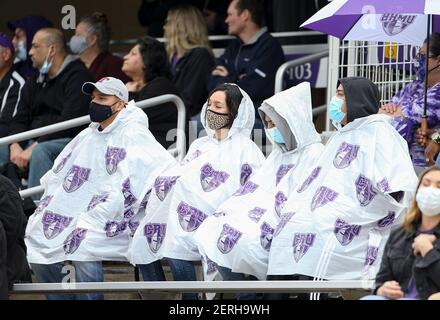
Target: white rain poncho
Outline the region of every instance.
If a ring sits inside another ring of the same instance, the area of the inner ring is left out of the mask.
[[[417,183],[406,142],[390,124],[390,117],[383,115],[373,115],[357,119],[342,128],[329,141],[322,155],[313,169],[308,172],[300,186],[286,203],[283,212],[283,218],[278,228],[278,235],[273,239],[269,260],[268,275],[288,275],[299,274],[314,277],[314,279],[347,280],[373,279],[379,267],[384,245],[387,239],[392,225],[396,223],[406,210]]]
[[[177,164],[173,157],[159,144],[148,129],[148,116],[131,101],[118,115],[113,123],[102,131],[98,131],[99,123],[93,123],[70,142],[56,159],[53,168],[42,177],[41,182],[45,192],[34,214],[30,217],[26,232],[26,241],[29,263],[49,264],[67,260],[82,261],[125,260],[130,239],[143,216],[143,200],[157,176],[167,168]]]
[[[242,90],[243,97],[235,119],[227,137],[219,142],[215,137],[215,131],[205,127],[208,135],[193,142],[182,165],[169,170],[157,178],[150,196],[146,210],[146,214],[134,236],[129,251],[129,260],[134,264],[147,264],[165,257],[190,261],[196,261],[201,260],[193,235],[204,219],[213,214],[218,206],[235,192],[244,193],[253,191],[253,184],[247,181],[263,163],[264,157],[254,142],[249,137],[254,124],[255,114],[253,103],[247,94]],[[207,106],[205,103],[201,113],[202,124],[204,122]]]
[[[228,268],[235,272],[250,274],[261,280],[266,279],[268,257],[272,238],[279,221],[279,213],[290,192],[296,187],[303,172],[314,166],[324,147],[320,142],[320,135],[316,132],[312,119],[312,103],[309,83],[304,83],[282,92],[264,101],[259,110],[269,116],[283,135],[285,141],[294,140],[290,148],[285,148],[272,141],[274,149],[260,170],[250,180],[259,187],[252,193],[238,197],[233,195],[216,210],[218,214],[205,220],[196,233],[196,238],[200,251],[204,256],[220,266]]]

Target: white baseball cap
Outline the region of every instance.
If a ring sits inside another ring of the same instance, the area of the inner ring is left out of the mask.
[[[83,94],[91,95],[95,88],[100,92],[107,95],[113,95],[120,99],[126,103],[128,103],[129,97],[128,89],[122,81],[116,78],[110,77],[104,77],[95,83],[91,82],[87,82],[83,84],[82,89]]]

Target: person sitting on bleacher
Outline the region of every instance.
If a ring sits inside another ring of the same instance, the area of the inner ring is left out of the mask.
[[[141,265],[141,271],[150,269],[150,264],[165,257],[168,261],[175,281],[196,281],[196,272],[194,262],[202,260],[193,235],[204,219],[213,214],[218,205],[234,194],[238,196],[255,191],[256,185],[248,180],[263,163],[264,156],[250,137],[255,117],[254,105],[248,95],[235,84],[224,84],[213,90],[202,110],[201,118],[208,135],[193,142],[183,163],[167,171],[156,179],[146,210],[146,217],[142,221],[133,239],[129,252],[129,259],[132,263]],[[183,293],[183,299],[197,299],[197,294]],[[152,280],[149,272],[143,272],[145,281]]]
[[[138,39],[136,43],[126,56],[125,55],[122,70],[134,80],[126,83],[129,93],[130,100],[140,101],[168,94],[179,95],[179,91],[173,83],[169,64],[164,44],[149,36],[146,36]],[[176,127],[178,115],[175,105],[171,102],[167,102],[144,109],[149,119],[149,128],[151,132],[160,144],[167,149],[174,144],[174,139],[176,135],[172,134]]]
[[[14,283],[23,282],[31,282],[31,276],[27,259],[26,258],[26,248],[24,240],[25,228],[27,220],[23,212],[20,196],[17,189],[10,180],[0,174],[0,300],[8,299],[8,291],[11,290]]]
[[[109,23],[105,14],[96,11],[93,15],[82,17],[75,29],[75,34],[70,40],[70,48],[73,53],[78,54],[81,59],[89,70],[95,82],[102,78],[108,76],[117,78],[125,83],[131,80],[122,70],[123,59],[114,55],[109,51],[111,36],[111,29]]]
[[[40,73],[29,78],[26,82],[21,92],[21,96],[16,115],[11,121],[9,135],[17,134],[23,132],[79,117],[87,114],[89,102],[89,97],[81,95],[80,90],[82,83],[93,80],[84,65],[77,57],[67,54],[63,35],[61,30],[49,28],[39,30],[32,41],[32,48],[29,53],[35,67],[39,69]],[[40,179],[52,166],[54,160],[69,141],[82,129],[80,127],[45,135],[23,143],[14,143],[10,145],[10,161],[16,165],[20,171],[28,171],[28,186],[32,187],[40,185]]]
[[[380,98],[378,87],[366,78],[342,78],[338,85],[337,94],[331,101],[328,111],[330,118],[338,129],[337,133],[332,137],[312,169],[306,172],[300,188],[291,192],[281,213],[284,218],[278,227],[278,235],[274,237],[270,251],[268,271],[269,278],[296,279],[300,276],[310,279],[343,280],[357,280],[374,278],[390,229],[403,214],[408,207],[410,197],[417,183],[406,142],[390,124],[391,118],[385,115],[377,115]]]
[[[16,112],[20,97],[21,90],[24,85],[25,81],[20,75],[19,73],[13,70],[13,65],[15,49],[10,38],[4,34],[0,32],[0,138],[8,135],[9,131],[9,125]],[[6,165],[9,161],[8,145],[2,145],[0,148],[0,166]]]
[[[26,80],[32,76],[38,74],[38,68],[35,67],[29,53],[32,47],[32,41],[36,33],[43,28],[51,28],[53,23],[42,16],[27,16],[13,21],[9,21],[7,24],[8,29],[14,33],[12,41],[13,42],[16,54],[16,59],[14,62],[14,70],[16,71]]]
[[[224,53],[218,60],[217,67],[213,70],[212,75],[208,84],[208,90],[211,90],[221,83],[229,82],[235,83],[248,93],[256,107],[260,106],[263,101],[274,94],[275,77],[277,70],[285,61],[284,53],[280,44],[277,40],[270,35],[270,34],[265,26],[263,5],[260,0],[233,0],[229,5],[226,23],[228,24],[229,34],[238,37],[234,40],[231,40]],[[257,115],[255,125],[256,128],[264,128],[261,120]]]
[[[426,39],[420,50],[418,59],[417,74],[418,79],[408,84],[392,98],[390,103],[385,105],[380,109],[380,113],[384,113],[394,117],[393,125],[407,141],[414,166],[424,168],[434,164],[434,159],[425,156],[424,152],[426,145],[421,145],[421,136],[430,136],[436,129],[440,129],[440,33],[433,33],[430,37],[430,49],[428,53]],[[425,76],[428,72],[427,107],[427,116],[429,131],[422,133],[420,129],[424,106],[425,90]],[[426,69],[426,59],[428,59],[428,69]]]
[[[96,83],[86,82],[81,89],[87,95],[92,95],[89,112],[92,124],[66,146],[56,160],[54,166],[41,180],[44,187],[44,194],[35,213],[30,217],[26,233],[26,242],[28,249],[28,259],[39,282],[59,283],[64,278],[63,267],[66,260],[73,261],[77,282],[103,282],[102,260],[124,261],[128,248],[129,241],[143,216],[150,189],[155,178],[165,169],[175,164],[175,160],[156,140],[148,129],[148,116],[132,102],[128,103],[128,91],[125,85],[118,79],[106,77]],[[103,299],[103,294],[90,294],[77,297],[83,299]],[[51,299],[68,299],[69,296],[47,295]]]
[[[278,214],[291,191],[298,186],[301,175],[315,164],[323,150],[320,137],[316,131],[312,119],[312,102],[309,82],[302,84],[279,93],[264,101],[259,111],[266,127],[267,135],[273,144],[274,149],[263,165],[250,180],[260,186],[254,192],[240,197],[233,196],[218,207],[216,211],[222,215],[207,218],[201,225],[195,235],[199,250],[205,258],[215,262],[223,280],[245,280],[250,278],[254,279],[265,280],[267,272],[267,262],[272,239],[276,233],[275,229],[281,218]],[[255,294],[237,294],[239,299],[256,298]]]
[[[402,225],[391,233],[384,251],[380,268],[375,280],[375,295],[363,297],[362,300],[395,300],[399,299],[408,300],[423,300],[430,299],[430,296],[440,291],[440,167],[432,167],[421,174],[418,185],[416,195],[412,201],[411,206]]]

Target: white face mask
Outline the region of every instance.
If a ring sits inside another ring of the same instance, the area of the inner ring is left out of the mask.
[[[432,187],[420,187],[416,195],[416,199],[418,206],[423,214],[427,216],[435,216],[440,214],[440,189]]]

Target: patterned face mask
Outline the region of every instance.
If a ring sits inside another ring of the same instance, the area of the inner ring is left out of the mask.
[[[216,130],[224,128],[229,125],[230,119],[230,118],[229,114],[224,114],[215,112],[209,109],[208,109],[206,113],[206,120],[205,120],[208,127],[213,130]]]

